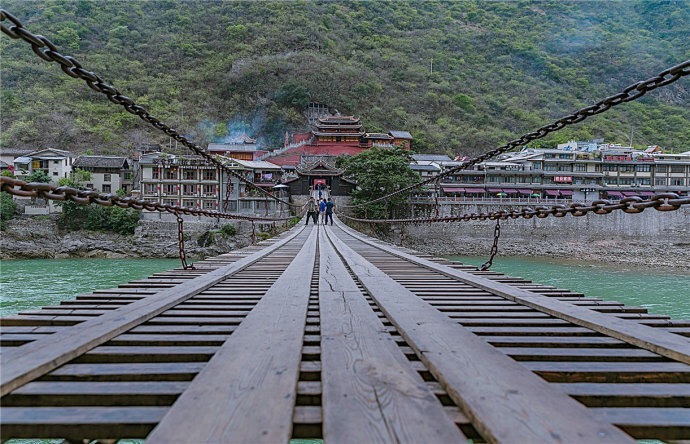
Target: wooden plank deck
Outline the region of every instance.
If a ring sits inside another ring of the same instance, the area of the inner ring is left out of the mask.
[[[617,303],[445,261],[384,244],[347,229],[337,221],[335,227],[300,226],[268,243],[196,263],[197,270],[176,270],[78,297],[73,301],[1,319],[2,395],[0,411],[0,434],[6,438],[63,438],[74,442],[86,439],[146,438],[147,442],[285,442],[292,438],[310,438],[333,442],[584,442],[630,442],[635,439],[690,440],[690,366],[688,362],[690,324]]]

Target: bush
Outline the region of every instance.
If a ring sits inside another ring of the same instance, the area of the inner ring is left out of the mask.
[[[17,205],[14,201],[12,196],[6,192],[0,192],[0,229],[4,230],[6,221],[13,217],[17,209]]]
[[[134,234],[135,229],[140,218],[140,214],[137,210],[123,208],[115,206],[111,207],[105,207],[94,205],[80,205],[74,202],[64,202],[62,205],[62,214],[58,221],[62,227],[68,230],[79,230],[83,229],[87,230],[115,232],[124,235]]]
[[[226,224],[221,227],[220,231],[225,235],[230,236],[235,236],[237,232],[235,226],[231,224]]]

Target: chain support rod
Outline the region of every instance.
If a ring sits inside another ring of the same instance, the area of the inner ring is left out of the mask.
[[[260,221],[270,222],[290,220],[292,218],[266,218],[247,216],[197,209],[180,207],[126,197],[121,197],[114,194],[106,194],[91,190],[81,190],[66,186],[56,186],[51,184],[35,182],[30,183],[0,175],[0,190],[15,196],[35,198],[44,198],[59,201],[71,201],[81,205],[95,204],[108,207],[114,205],[124,208],[152,211],[199,216],[206,216],[215,218]]]
[[[222,169],[245,184],[276,201],[291,206],[298,206],[281,199],[262,189],[218,160],[199,145],[193,143],[176,130],[149,113],[145,107],[136,104],[134,100],[121,94],[119,90],[107,83],[100,77],[94,73],[83,68],[80,62],[71,56],[66,56],[58,52],[56,46],[48,39],[40,35],[33,34],[25,28],[21,21],[4,9],[0,9],[0,22],[7,20],[12,23],[10,26],[0,25],[2,32],[14,39],[21,39],[31,44],[34,53],[45,61],[58,63],[64,73],[71,77],[85,81],[89,87],[95,91],[106,95],[112,103],[123,106],[128,112],[135,115],[178,142],[206,160]]]
[[[599,101],[592,105],[582,108],[571,114],[511,141],[504,145],[487,152],[464,163],[429,178],[376,199],[358,205],[346,206],[350,208],[357,208],[382,201],[439,180],[460,171],[526,144],[530,142],[544,137],[549,134],[560,130],[567,126],[583,121],[587,118],[604,112],[617,105],[638,99],[648,92],[670,84],[685,76],[690,75],[690,59],[664,70],[649,79],[631,84],[618,93]]]
[[[520,210],[516,209],[466,214],[458,216],[423,218],[393,219],[365,219],[352,217],[341,214],[341,217],[357,222],[368,223],[399,224],[419,224],[443,222],[455,222],[475,220],[502,220],[524,218],[529,220],[533,217],[544,218],[550,216],[563,217],[569,214],[573,216],[583,216],[589,213],[600,214],[609,214],[617,210],[632,214],[640,213],[649,207],[659,211],[676,211],[684,205],[690,205],[690,197],[681,197],[675,193],[661,193],[653,196],[648,201],[636,196],[624,198],[615,203],[609,200],[597,200],[588,205],[581,203],[574,203],[569,206],[560,204],[549,207],[541,206],[534,208],[527,207]]]
[[[179,256],[181,261],[182,266],[184,270],[191,269],[195,269],[194,265],[188,266],[186,258],[185,245],[184,233],[183,228],[183,223],[184,223],[183,219],[177,211],[175,214],[177,219],[178,227]]]
[[[496,224],[494,230],[494,239],[489,258],[486,262],[481,265],[480,271],[489,271],[489,270],[493,263],[493,260],[498,252],[498,243],[500,236],[501,229],[500,228],[500,219],[496,219]]]

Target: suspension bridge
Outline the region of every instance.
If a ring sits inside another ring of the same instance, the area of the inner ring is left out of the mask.
[[[69,442],[115,442],[120,439],[144,439],[149,443],[287,442],[293,439],[319,439],[328,442],[588,442],[633,442],[639,439],[690,440],[690,321],[676,320],[622,304],[434,258],[372,239],[350,228],[337,218],[335,225],[298,225],[272,239],[187,266],[180,221],[181,268],[35,310],[1,318],[0,431],[2,441],[14,438],[59,438]],[[0,9],[3,33],[29,43],[40,58],[58,63],[66,74],[79,79],[222,169],[223,164],[67,55],[61,55],[50,41],[26,30],[18,19]],[[667,192],[643,201],[639,198],[457,216],[453,220],[578,216],[624,211],[635,214],[647,209],[670,212],[690,203],[690,198]],[[1,177],[2,191],[18,195],[174,213],[233,219],[277,220],[182,208],[48,184],[33,184]],[[462,169],[635,98],[690,74],[689,60],[604,100],[466,163]],[[350,218],[363,223],[432,223],[450,220],[436,217],[421,219],[373,220]],[[393,194],[401,194],[426,183],[420,182]]]

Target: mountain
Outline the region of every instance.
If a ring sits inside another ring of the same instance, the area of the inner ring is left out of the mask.
[[[281,147],[286,133],[306,131],[305,107],[310,101],[325,104],[344,115],[359,116],[368,132],[407,130],[415,137],[412,147],[419,152],[475,155],[493,148],[613,94],[632,83],[652,77],[664,69],[690,58],[690,1],[615,0],[601,1],[291,1],[287,2],[70,0],[66,1],[3,0],[3,7],[19,19],[29,31],[53,41],[62,55],[70,55],[160,119],[202,145],[225,138],[237,129],[257,139],[264,148]],[[38,59],[26,42],[1,35],[2,64],[1,146],[15,148],[61,148],[77,153],[127,153],[135,146],[153,143],[169,145],[168,138],[59,69],[59,65]],[[600,139],[627,144],[632,133],[636,147],[657,144],[676,151],[690,150],[690,78],[686,78],[559,132],[534,145],[548,145],[570,139]]]

